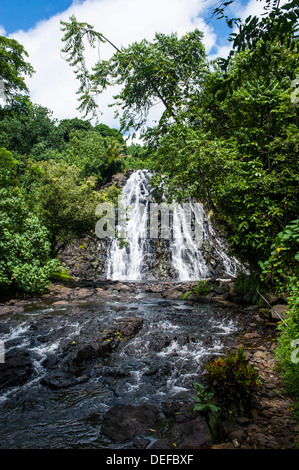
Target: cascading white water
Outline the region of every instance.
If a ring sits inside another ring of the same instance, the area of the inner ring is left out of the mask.
[[[181,281],[200,280],[211,276],[214,271],[231,276],[235,276],[238,265],[238,261],[229,257],[225,252],[223,242],[217,236],[213,228],[209,222],[200,204],[174,204],[165,208],[163,221],[161,213],[159,227],[153,223],[158,221],[157,213],[151,207],[164,210],[162,205],[156,205],[151,196],[150,185],[151,174],[146,170],[139,170],[134,172],[127,181],[123,189],[122,204],[127,210],[126,234],[124,239],[114,238],[111,243],[107,255],[107,278],[114,280],[147,280],[162,279],[153,269],[159,262],[156,251],[158,240],[164,237],[164,262],[167,257],[168,269],[168,279],[175,279]],[[194,225],[197,229],[197,235],[200,231],[200,237],[194,236]],[[193,229],[191,229],[191,213],[193,218]],[[167,279],[164,272],[163,280]],[[185,211],[187,205],[189,210]],[[121,233],[120,227],[117,227]],[[167,226],[168,219],[170,222]]]
[[[123,189],[122,202],[123,207],[127,209],[128,213],[128,218],[126,228],[126,237],[125,241],[113,238],[108,254],[107,267],[107,278],[121,280],[142,280],[141,267],[145,254],[145,246],[147,238],[147,227],[148,207],[150,202],[149,185],[149,174],[145,171],[136,171],[131,175]]]

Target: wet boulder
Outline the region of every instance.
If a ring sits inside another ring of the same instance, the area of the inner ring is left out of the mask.
[[[113,441],[118,442],[124,442],[132,439],[136,436],[140,436],[148,434],[155,425],[158,417],[158,408],[154,405],[148,404],[144,404],[136,406],[132,405],[119,404],[113,407],[105,414],[102,429],[102,433]]]
[[[138,317],[125,317],[117,320],[116,325],[117,329],[120,333],[122,335],[126,337],[134,336],[138,332],[141,327],[143,323],[142,319]]]
[[[129,339],[137,334],[142,325],[143,320],[137,317],[123,317],[118,319],[108,328],[91,337],[90,339],[79,344],[73,342],[65,346],[63,352],[63,362],[71,371],[73,366],[76,368],[92,364],[93,361],[112,353],[114,349],[116,349],[123,340]]]
[[[28,380],[31,375],[33,371],[33,365],[29,355],[25,354],[16,356],[6,360],[5,363],[0,363],[0,389],[24,384]]]
[[[57,372],[46,376],[41,379],[41,384],[51,389],[56,390],[68,388],[77,384],[76,380],[73,376],[69,374],[65,374],[64,372]]]

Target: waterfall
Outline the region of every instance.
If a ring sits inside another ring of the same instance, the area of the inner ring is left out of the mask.
[[[228,256],[225,250],[223,241],[217,236],[214,229],[208,220],[201,204],[197,204],[193,202],[182,204],[157,204],[152,196],[150,185],[151,174],[146,170],[139,170],[133,172],[125,184],[119,205],[126,211],[118,221],[116,228],[118,236],[113,238],[108,249],[106,271],[107,279],[118,280],[178,280],[182,281],[197,280],[215,276],[235,276],[239,264],[237,260]]]
[[[142,280],[142,265],[146,256],[147,226],[147,215],[150,202],[149,179],[149,174],[145,171],[140,170],[133,173],[123,188],[122,205],[129,211],[125,236],[127,237],[124,241],[114,238],[108,251],[107,264],[107,279],[130,280]]]

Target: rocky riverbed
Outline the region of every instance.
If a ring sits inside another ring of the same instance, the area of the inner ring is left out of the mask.
[[[4,365],[0,363],[1,448],[99,448],[196,449],[200,448],[219,449],[294,449],[298,444],[298,428],[292,413],[292,400],[284,395],[281,381],[275,367],[275,350],[278,333],[276,327],[278,319],[274,311],[282,312],[287,306],[280,301],[273,311],[243,304],[232,293],[233,283],[228,280],[218,280],[203,298],[191,292],[196,283],[162,282],[138,282],[126,283],[107,281],[63,285],[54,283],[44,295],[29,299],[12,299],[0,305],[0,338],[9,338]],[[217,443],[213,442],[204,420],[196,413],[191,413],[192,380],[201,380],[202,366],[206,359],[243,346],[250,361],[257,369],[262,383],[249,416],[243,416],[221,423]]]

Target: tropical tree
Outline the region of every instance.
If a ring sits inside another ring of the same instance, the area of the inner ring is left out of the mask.
[[[111,85],[123,85],[119,95],[115,96],[116,105],[122,107],[122,114],[120,118],[121,129],[125,131],[142,128],[145,124],[148,113],[152,106],[161,101],[165,109],[161,121],[165,124],[168,119],[176,120],[178,111],[195,98],[203,81],[207,69],[205,51],[202,41],[203,33],[196,29],[180,38],[175,34],[168,35],[157,33],[153,41],[144,40],[120,49],[113,45],[116,51],[110,60],[97,62],[90,73],[87,69],[83,53],[84,49],[83,39],[86,35],[90,45],[94,47],[96,41],[108,41],[101,33],[95,32],[93,27],[87,23],[78,23],[73,15],[69,23],[61,21],[65,45],[63,52],[67,54],[67,60],[75,69],[75,73],[80,80],[81,86],[78,91],[81,103],[79,109],[87,112],[94,111],[97,107],[94,99],[94,95],[101,92]],[[118,109],[115,115],[120,115]]]
[[[51,252],[52,256],[56,256],[70,241],[72,238],[84,235],[89,231],[94,229],[97,220],[95,214],[95,209],[99,201],[99,195],[95,190],[96,181],[94,177],[82,178],[79,168],[74,165],[69,165],[64,162],[46,161],[32,164],[34,171],[39,174],[36,180],[34,191],[35,201],[35,209],[40,219],[47,228],[50,234]]]
[[[31,77],[35,69],[26,61],[24,57],[28,57],[28,54],[20,43],[15,40],[0,36],[0,90],[5,102],[3,107],[0,104],[0,118],[4,115],[6,107],[10,107],[13,109],[23,107],[27,108],[30,102],[28,96],[28,88],[25,82],[24,74]]]
[[[44,151],[48,149],[61,149],[63,145],[63,141],[57,127],[57,120],[52,118],[53,112],[42,106],[32,104],[26,113],[20,113],[16,114],[7,113],[0,122],[0,144],[9,150],[19,154],[28,156],[32,151],[36,158]]]
[[[104,138],[97,130],[93,129],[88,131],[74,131],[70,133],[68,142],[63,152],[62,159],[71,165],[76,165],[81,171],[81,176],[85,178],[93,176],[96,180],[97,188],[111,178],[113,174],[121,170],[122,166],[122,158],[124,150],[119,141],[114,138]]]

